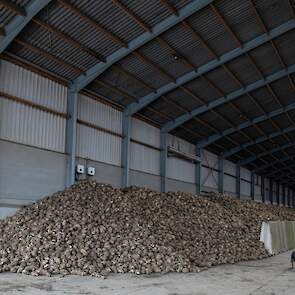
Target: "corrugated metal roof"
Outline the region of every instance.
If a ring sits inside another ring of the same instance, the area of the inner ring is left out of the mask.
[[[20,57],[27,61],[37,65],[38,66],[42,68],[46,69],[50,71],[58,76],[63,77],[68,80],[71,80],[77,77],[77,73],[73,69],[69,68],[62,67],[60,64],[52,60],[47,59],[47,58],[42,55],[32,51],[17,44],[12,44],[7,50],[12,53],[15,54]]]
[[[14,18],[15,14],[6,8],[0,5],[0,27],[3,28]]]
[[[170,12],[160,1],[156,0],[148,0],[150,1],[140,0],[135,1],[133,0],[121,0],[122,3],[128,8],[132,11],[149,26],[151,27],[162,21],[170,15],[172,14]]]
[[[143,80],[150,85],[155,88],[158,88],[167,83],[171,81],[167,78],[157,73],[154,68],[146,63],[144,63],[136,57],[132,55],[129,55],[117,64],[125,70],[131,73],[137,77]]]
[[[40,48],[60,58],[66,62],[81,69],[82,71],[86,70],[97,63],[98,59],[80,50],[78,50],[74,47],[65,42],[62,38],[53,33],[52,33],[37,25],[33,24],[26,29],[22,34],[26,36],[25,38],[28,42],[38,48]]]
[[[9,24],[13,19],[16,15],[16,14],[4,6],[5,5],[0,4],[0,28],[2,28]],[[14,3],[20,7],[25,8],[26,6],[30,1],[31,0],[15,0]]]
[[[197,13],[190,18],[189,17],[189,22],[191,25],[201,36],[208,44],[214,51],[217,55],[221,55],[237,47],[237,45],[230,34],[226,29],[222,23],[217,17],[214,13],[212,9],[208,7]]]
[[[185,20],[162,34],[159,39],[154,39],[118,61],[86,88],[91,91],[125,107],[131,103],[168,84],[190,71],[197,71],[199,67],[253,39],[269,30],[277,27],[294,17],[288,0],[218,0],[195,13]],[[99,57],[107,61],[109,56],[145,32],[143,24],[151,28],[193,1],[189,0],[178,1],[170,0],[167,5],[157,0],[122,0],[117,5],[116,1],[102,0],[70,0],[63,4],[64,0],[53,1],[36,16],[49,26],[53,32],[31,21],[18,37],[30,45],[25,46],[16,41],[8,47],[7,51],[62,78],[72,80],[99,62]],[[216,68],[157,99],[139,112],[154,123],[162,125],[194,109],[201,107],[282,69],[287,65],[295,64],[295,29],[274,39],[272,43],[268,42],[252,50],[246,55],[242,55]],[[289,80],[287,77],[271,83],[270,88],[262,87],[235,99],[232,104],[222,104],[211,111],[202,113],[197,119],[191,119],[171,132],[195,144],[202,139],[258,117],[294,102],[295,74],[291,74]],[[235,132],[214,142],[208,148],[213,151],[220,152],[270,133],[294,123],[291,119],[295,112],[291,110],[289,119],[285,113],[245,129],[240,132]],[[231,160],[238,160],[271,148],[273,143],[269,140],[258,145],[254,145],[231,156]],[[1,8],[0,19],[0,27],[7,25],[16,15],[5,8]],[[294,133],[275,138],[275,142],[281,145],[295,137]],[[250,164],[249,168],[268,161],[274,157],[266,156]],[[22,7],[26,7],[30,0],[18,0],[13,2]],[[284,152],[277,152],[275,157],[281,157]],[[66,37],[56,33],[54,30],[62,32]]]
[[[278,0],[255,0],[255,5],[257,8],[268,29],[271,29],[285,22],[291,18],[292,16],[290,12],[290,8],[288,2],[288,0],[284,1]]]
[[[129,42],[145,31],[140,27],[131,19],[118,7],[111,1],[107,0],[100,0],[98,6],[98,3],[94,1],[82,0],[76,0],[71,3],[84,13],[90,17],[103,27],[117,36],[126,42]]]
[[[104,34],[98,31],[90,24],[84,20],[81,19],[78,15],[73,13],[57,2],[54,3],[40,13],[40,17],[54,27],[70,36],[81,43],[84,44],[98,53],[104,56],[108,56],[116,50],[118,50],[121,46],[115,43],[111,40]]]
[[[238,37],[241,42],[245,42],[250,40],[265,32],[260,28],[258,20],[255,14],[252,6],[250,1],[239,0],[233,1],[222,1],[218,0],[215,5],[218,9],[232,29],[236,33]]]
[[[212,58],[209,54],[207,50],[202,46],[200,41],[193,38],[192,31],[186,30],[183,25],[178,25],[180,26],[175,27],[163,34],[163,38],[182,56],[186,58],[196,67],[204,64]],[[195,53],[198,52],[198,54]]]
[[[158,41],[153,41],[148,44],[139,50],[144,56],[148,57],[148,58],[152,63],[156,64],[166,73],[170,75],[175,78],[184,74],[190,70],[191,70],[191,67],[188,67],[181,59],[177,60],[174,59],[173,52],[167,48],[167,45],[165,45]]]
[[[220,89],[224,92],[223,93],[227,94],[236,90],[240,88],[240,87],[231,77],[223,68],[218,68],[208,73],[207,76],[213,83],[215,85]]]

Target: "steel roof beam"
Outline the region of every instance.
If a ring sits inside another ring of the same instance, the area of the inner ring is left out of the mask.
[[[294,142],[290,142],[288,143],[283,145],[272,149],[271,150],[267,150],[264,152],[258,154],[254,156],[252,156],[243,160],[239,161],[238,164],[242,166],[245,165],[246,165],[254,161],[259,159],[264,156],[269,155],[270,155],[277,152],[282,151],[288,148],[293,147],[295,146],[295,144]]]
[[[263,136],[256,139],[252,141],[247,142],[231,149],[224,153],[223,154],[224,157],[226,158],[232,156],[232,155],[237,153],[242,150],[247,148],[250,146],[257,144],[259,144],[265,141],[269,140],[278,136],[283,135],[290,132],[295,131],[295,125],[294,127],[293,125],[288,127],[280,129],[281,130],[272,133],[266,136]]]
[[[0,37],[0,53],[2,53],[14,39],[31,20],[34,16],[46,6],[50,3],[51,0],[34,0],[25,8],[24,9],[24,15],[19,15],[14,18],[6,27],[5,25],[5,36]]]
[[[75,90],[79,91],[90,83],[110,67],[114,64],[140,47],[144,45],[166,31],[201,9],[214,1],[212,0],[195,0],[178,11],[178,15],[172,15],[168,17],[163,21],[159,23],[153,27],[148,31],[142,34],[133,40],[128,43],[126,47],[123,47],[116,51],[114,53],[107,57],[106,62],[100,62],[88,70],[85,75],[81,75],[73,81],[72,87],[75,87]]]
[[[240,125],[230,128],[227,129],[221,132],[213,134],[198,143],[198,147],[202,148],[211,144],[224,137],[229,135],[233,133],[249,127],[255,124],[257,124],[275,117],[284,113],[295,109],[295,102],[285,106],[287,107],[280,108],[276,110],[266,114],[240,124]],[[228,157],[235,153],[237,153],[239,148],[246,148],[247,143],[243,145],[242,145],[231,150],[224,154]]]
[[[287,183],[291,184],[289,183],[294,183],[295,181],[295,177],[294,179],[295,173],[295,171],[291,170],[293,171],[288,173],[289,174],[282,175],[277,177],[275,176],[270,179],[272,179],[278,182],[287,184]],[[291,181],[288,181],[289,180]]]
[[[165,132],[169,132],[175,129],[186,122],[190,120],[195,116],[197,116],[207,112],[219,106],[223,105],[232,101],[246,94],[270,83],[280,79],[286,76],[295,72],[295,63],[285,69],[277,72],[255,82],[251,84],[237,90],[223,97],[221,97],[211,102],[206,105],[194,109],[188,113],[182,115],[172,121],[167,123],[162,127]]]
[[[160,88],[155,92],[149,94],[139,99],[139,103],[133,103],[128,106],[126,112],[131,115],[139,111],[163,95],[187,83],[224,64],[228,62],[269,41],[295,28],[295,20],[291,20],[275,28],[270,31],[259,36],[250,41],[245,43],[240,47],[230,51],[221,56],[214,59],[204,65],[177,78],[176,81],[168,83]],[[194,116],[194,109],[192,112],[185,114],[175,122],[171,122],[166,126],[165,131],[168,131],[174,129],[174,126],[178,126],[187,120],[188,120]],[[215,105],[214,101],[212,105]]]
[[[263,175],[265,177],[271,177],[277,173],[281,173],[283,171],[290,170],[288,169],[293,168],[295,167],[295,163],[293,164],[287,166],[289,167],[283,167],[276,169],[275,170],[275,171],[270,172]]]
[[[264,174],[264,177],[273,178],[277,178],[284,177],[284,175],[289,175],[290,173],[294,173],[295,175],[295,170],[294,168],[295,164],[291,164],[293,165],[289,165],[286,167],[282,167],[278,169],[274,169],[276,170],[266,174]],[[286,172],[283,172],[284,171]],[[280,175],[277,175],[278,174]]]
[[[257,173],[260,171],[264,170],[273,166],[279,163],[283,163],[290,160],[294,160],[295,159],[295,155],[290,155],[272,162],[269,163],[258,167],[253,170],[256,174]]]

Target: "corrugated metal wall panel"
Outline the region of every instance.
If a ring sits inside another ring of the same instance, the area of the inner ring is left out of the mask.
[[[208,151],[204,150],[202,152],[202,164],[208,166],[208,167],[218,169],[218,156]]]
[[[107,105],[99,102],[84,95],[80,95],[78,102],[78,119],[91,123],[98,126],[112,131],[117,133],[122,134],[122,113]]]
[[[160,175],[160,152],[142,145],[135,143],[132,142],[130,152],[131,152],[130,157],[130,165],[131,169],[132,169],[149,173],[157,175]]]
[[[250,198],[251,190],[251,184],[242,180],[241,181],[241,194],[245,196],[249,196]]]
[[[214,169],[218,169],[218,156],[212,153],[205,150],[202,150],[201,158],[202,164],[203,165],[208,167],[202,167],[201,176],[201,181],[202,185],[213,189],[218,189],[218,172],[213,170]],[[206,168],[209,167],[211,168]]]
[[[273,202],[276,202],[277,198],[277,189],[276,182],[273,182]]]
[[[65,132],[66,122],[65,118],[33,108],[29,106],[25,105],[0,97],[0,138],[25,144],[60,152],[65,152]]]
[[[193,144],[189,143],[184,140],[170,134],[168,134],[168,145],[173,147],[180,151],[185,153],[194,155],[196,154],[195,147]]]
[[[254,190],[255,194],[255,198],[256,198],[260,199],[261,197],[261,187],[259,185],[255,185]]]
[[[172,179],[185,181],[186,182],[195,183],[195,165],[187,161],[172,157],[168,157],[167,168],[167,177]]]
[[[265,189],[269,190],[269,179],[267,178],[265,178]]]
[[[205,167],[202,167],[201,176],[201,182],[203,187],[207,187],[212,189],[213,190],[217,190],[218,188],[218,172],[212,170]]]
[[[280,195],[279,193],[281,203],[283,203],[284,199],[283,190],[283,185],[280,184]]]
[[[160,129],[159,129],[148,124],[135,118],[132,118],[132,126],[131,137],[136,140],[140,141],[158,148],[160,148]]]
[[[66,112],[67,88],[59,84],[41,76],[27,70],[21,67],[0,59],[0,91],[4,92],[13,96],[19,97],[47,107],[55,110],[61,112]]]
[[[267,178],[265,178],[264,183],[264,188],[265,198],[268,202],[269,200],[269,179]]]
[[[224,190],[225,192],[236,193],[236,178],[228,175],[224,175]]]
[[[235,176],[236,174],[236,165],[234,163],[227,160],[224,160],[224,172]]]
[[[261,176],[257,175],[256,174],[257,184],[259,186],[261,186]]]
[[[251,181],[251,173],[248,169],[241,167],[240,174],[241,178],[246,179],[246,180]]]
[[[121,165],[121,138],[83,125],[78,124],[77,129],[77,156],[107,163],[119,166]]]

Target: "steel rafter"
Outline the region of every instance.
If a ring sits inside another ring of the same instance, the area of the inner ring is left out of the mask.
[[[181,22],[185,27],[192,35],[194,39],[201,43],[203,47],[207,50],[212,59],[216,59],[219,57],[212,48],[207,43],[190,25],[187,21]],[[233,31],[229,26],[224,18],[213,4],[211,8],[227,31],[232,35],[234,39],[238,46],[241,46],[241,42]],[[239,87],[243,88],[244,86],[237,76],[228,68],[226,64],[222,65],[222,67],[225,72],[230,76]],[[214,84],[209,78],[204,75],[201,78],[207,82],[221,97],[225,95],[221,89]],[[231,128],[236,126],[230,121],[223,116],[216,110],[209,110],[214,114],[220,119],[227,123]],[[243,112],[241,110],[234,102],[229,102],[229,105],[234,108],[234,110],[238,112],[240,116],[244,117],[248,120],[250,120],[247,115]],[[243,131],[238,131],[249,140],[253,140],[248,134]],[[254,124],[254,126],[260,133],[265,134],[261,128]],[[230,137],[225,137],[236,145],[239,144]],[[179,88],[187,93],[187,90],[183,85]],[[249,98],[255,103],[255,99],[248,93]],[[203,104],[207,104],[207,102],[199,98]],[[220,131],[215,128],[215,132],[220,133]],[[192,118],[196,120],[196,117]],[[261,149],[265,149],[261,147]],[[248,56],[248,54],[245,55]]]
[[[198,68],[183,75],[178,78],[173,83],[173,81],[165,85],[160,88],[155,92],[149,94],[139,99],[139,102],[130,104],[127,108],[128,113],[131,115],[139,111],[163,95],[189,82],[222,65],[237,57],[242,55],[255,48],[295,28],[295,21],[291,20],[273,29],[267,33],[261,35],[248,42],[245,43],[240,47],[230,51],[227,53],[213,60]],[[187,114],[188,116],[191,114]]]
[[[277,152],[282,151],[288,148],[293,147],[295,146],[295,144],[294,142],[290,142],[288,143],[283,145],[272,149],[271,150],[267,150],[264,152],[258,154],[254,156],[252,156],[243,160],[239,161],[239,165],[244,166],[242,165],[246,165],[267,155],[270,155]]]
[[[295,167],[295,163],[293,164],[288,165],[288,167],[282,167],[274,170],[274,171],[264,174],[265,177],[271,177],[277,173],[282,173],[282,171],[285,171],[291,168]]]
[[[280,183],[281,184],[288,184],[290,185],[291,183],[295,183],[294,176],[295,174],[289,173],[291,174],[287,174],[276,178],[271,178],[274,180]]]
[[[82,75],[73,81],[72,87],[75,87],[75,90],[79,91],[85,87],[115,63],[136,50],[142,46],[146,44],[185,19],[209,4],[214,0],[195,0],[178,11],[178,15],[172,15],[168,17],[163,21],[159,23],[150,29],[150,31],[147,31],[136,38],[106,58],[106,62],[100,62],[88,70],[86,71],[85,75]]]
[[[295,172],[295,170],[290,168],[294,168],[295,165],[294,164],[287,167],[282,168],[284,169],[279,169],[274,172],[267,174],[263,175],[266,177],[273,178],[281,178],[279,177],[283,178],[287,176],[292,174],[294,178]],[[282,170],[283,171],[286,170],[287,170],[288,173],[286,173],[282,174]]]
[[[223,156],[226,158],[231,156],[241,151],[242,150],[247,148],[253,145],[258,144],[276,137],[290,132],[295,131],[295,126],[288,126],[290,127],[283,128],[278,131],[271,133],[266,136],[263,136],[251,141],[241,144],[238,146],[231,149],[226,152],[223,153]]]
[[[262,171],[271,167],[277,164],[286,162],[287,161],[293,160],[295,159],[295,155],[290,155],[269,163],[258,167],[253,170],[255,173],[259,173],[257,172]]]
[[[287,170],[283,175],[282,172],[278,172],[281,170],[279,168],[278,171],[268,178],[270,179],[274,179],[278,182],[282,183],[287,177],[288,176],[292,175],[293,179],[291,180],[294,180],[295,174],[295,170],[293,169],[291,169]],[[285,167],[286,169],[289,167]]]
[[[169,132],[190,120],[195,116],[200,115],[210,110],[234,100],[248,93],[257,89],[291,74],[295,72],[295,63],[285,69],[277,72],[255,82],[231,93],[223,97],[221,97],[211,102],[206,105],[199,107],[193,110],[188,113],[182,115],[172,121],[167,123],[162,127],[164,131]]]
[[[35,0],[30,3],[29,3],[26,8],[23,9],[19,8],[19,12],[14,12],[18,14],[6,27],[5,25],[4,32],[5,32],[4,36],[0,37],[0,53],[2,53],[22,30],[31,20],[35,15],[51,2],[51,0]],[[10,8],[8,9],[14,10],[13,7],[17,7],[16,5],[8,6],[9,1],[0,1],[0,4],[4,5],[4,6]]]

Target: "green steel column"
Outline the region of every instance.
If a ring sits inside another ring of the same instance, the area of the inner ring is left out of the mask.
[[[124,111],[123,113],[123,117],[122,128],[123,134],[122,141],[121,158],[122,176],[122,187],[128,187],[130,184],[130,149],[131,129],[131,116],[127,115]]]
[[[167,188],[167,133],[165,132],[161,132],[160,137],[161,152],[160,153],[160,167],[161,185],[161,192],[166,192]]]
[[[270,179],[269,182],[269,199],[271,204],[273,204],[273,179]]]
[[[251,192],[250,196],[251,194],[251,199],[254,200],[255,200],[255,174],[252,170],[251,175]]]
[[[264,176],[261,176],[261,192],[262,202],[265,203],[265,180]]]
[[[224,158],[221,156],[219,156],[218,159],[218,171],[219,169],[218,174],[218,190],[220,193],[224,193]]]
[[[202,181],[201,177],[202,167],[201,158],[202,151],[201,149],[197,149],[196,151],[196,155],[200,158],[200,161],[195,164],[195,168],[196,186],[196,194],[201,194],[202,190],[202,185],[201,181]]]
[[[72,186],[75,182],[75,171],[76,149],[76,139],[77,119],[78,97],[78,92],[75,91],[69,88],[67,95],[67,110],[66,133],[66,140],[65,149],[67,157],[66,164],[66,187]]]
[[[237,163],[236,168],[236,194],[238,198],[241,198],[241,189],[240,191],[241,185],[240,185],[241,183],[240,175],[241,169],[240,165],[238,165]]]
[[[277,180],[276,185],[277,189],[276,190],[277,204],[279,207],[280,203],[280,184]]]

